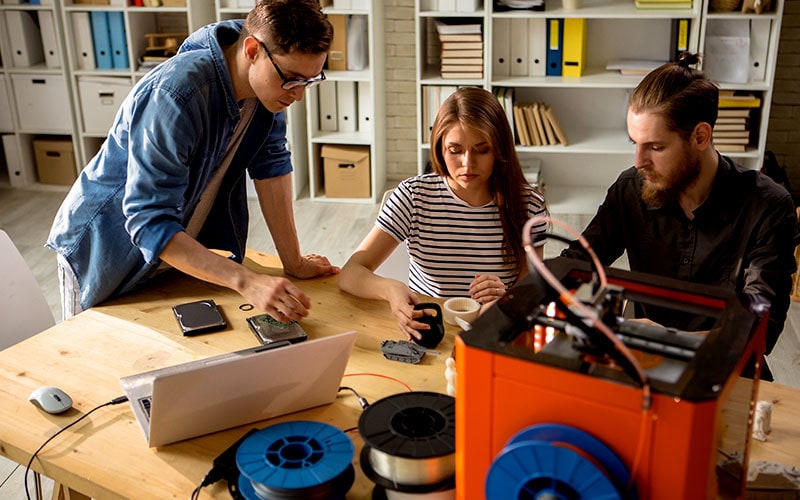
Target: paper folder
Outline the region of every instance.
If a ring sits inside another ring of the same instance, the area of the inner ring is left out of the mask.
[[[769,47],[769,42],[771,26],[771,19],[764,19],[752,18],[750,21],[750,69],[749,82],[763,82],[766,77],[767,56]]]
[[[56,35],[55,27],[55,23],[52,11],[43,10],[39,12],[39,18],[42,44],[46,66],[50,68],[61,68],[61,51],[59,39]]]
[[[510,45],[511,49],[510,74],[513,76],[528,76],[528,45],[526,42],[528,38],[528,23],[527,19],[521,18],[513,18],[510,24]]]
[[[72,28],[74,39],[77,63],[78,69],[87,70],[95,69],[94,48],[91,33],[91,24],[88,12],[71,12]]]
[[[546,76],[562,76],[562,54],[563,32],[564,19],[547,19],[547,61]]]
[[[111,45],[108,22],[108,13],[103,11],[90,11],[90,16],[91,30],[94,49],[95,62],[97,69],[113,69],[113,62],[111,52]]]
[[[112,62],[113,69],[125,69],[129,68],[129,61],[123,12],[119,11],[111,11],[107,13],[108,15],[108,23]]]
[[[582,75],[585,66],[586,44],[586,19],[582,18],[564,18],[563,33],[562,75],[566,77],[577,77]]]
[[[337,105],[337,99],[336,82],[328,81],[318,85],[319,105],[319,122],[321,131],[338,131]]]
[[[9,10],[5,12],[8,38],[11,45],[11,61],[15,67],[29,67],[40,63],[44,60],[44,56],[41,36],[32,12],[17,10]]]
[[[510,26],[511,20],[506,18],[499,18],[494,20],[492,35],[492,70],[494,76],[501,77],[510,75],[510,56],[511,52],[510,43]]]
[[[543,18],[532,18],[528,20],[528,76],[545,76],[547,63],[547,20]]]
[[[352,132],[356,131],[358,118],[356,112],[356,101],[355,82],[351,81],[338,81],[336,84],[336,96],[337,116],[338,132]]]

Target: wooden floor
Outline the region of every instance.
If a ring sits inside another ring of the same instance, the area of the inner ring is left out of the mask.
[[[56,211],[67,192],[66,188],[12,189],[0,186],[0,228],[6,231],[24,256],[28,265],[33,271],[58,322],[61,316],[61,311],[54,253],[43,246]],[[335,264],[342,265],[374,223],[379,206],[369,204],[343,203],[312,201],[306,197],[295,201],[296,224],[303,253],[317,253],[325,255]],[[777,382],[800,388],[800,303],[793,302],[783,335],[768,362]],[[275,254],[275,248],[257,205],[254,199],[251,203],[251,215],[249,247]],[[0,498],[25,499],[22,487],[22,467],[0,488]],[[580,231],[590,219],[588,215],[552,214]],[[13,471],[16,465],[0,457],[0,483]],[[555,242],[546,246],[545,257],[557,255],[561,248],[560,243]],[[45,498],[52,487],[50,481],[44,480]],[[626,263],[623,258],[617,265],[624,268]]]

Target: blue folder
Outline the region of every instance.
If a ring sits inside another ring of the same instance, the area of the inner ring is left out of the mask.
[[[557,19],[551,18],[547,20],[547,37],[546,76],[562,76],[563,43],[563,31],[564,23],[563,19]]]
[[[100,11],[90,11],[90,17],[91,25],[96,67],[98,69],[112,69],[113,65],[109,27],[108,24],[108,12]]]
[[[111,46],[112,64],[114,69],[125,69],[129,68],[129,61],[125,27],[124,23],[123,12],[119,11],[111,11],[107,13],[108,15],[108,23]]]

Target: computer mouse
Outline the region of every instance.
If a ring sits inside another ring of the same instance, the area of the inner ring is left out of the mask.
[[[58,414],[69,410],[72,406],[72,398],[62,390],[53,386],[44,386],[35,390],[30,394],[29,399],[32,403],[46,412],[52,414]]]

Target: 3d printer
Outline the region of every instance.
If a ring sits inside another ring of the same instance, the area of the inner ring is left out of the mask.
[[[543,263],[564,288],[557,289],[539,273],[533,271],[456,339],[457,388],[456,403],[456,489],[458,499],[539,499],[606,498],[679,499],[734,498],[743,496],[753,411],[766,328],[766,314],[750,312],[735,294],[722,289],[610,268],[600,284],[597,267],[585,262],[558,257]],[[740,376],[747,365],[756,366],[752,379]],[[646,315],[658,323],[645,322],[631,317]]]

